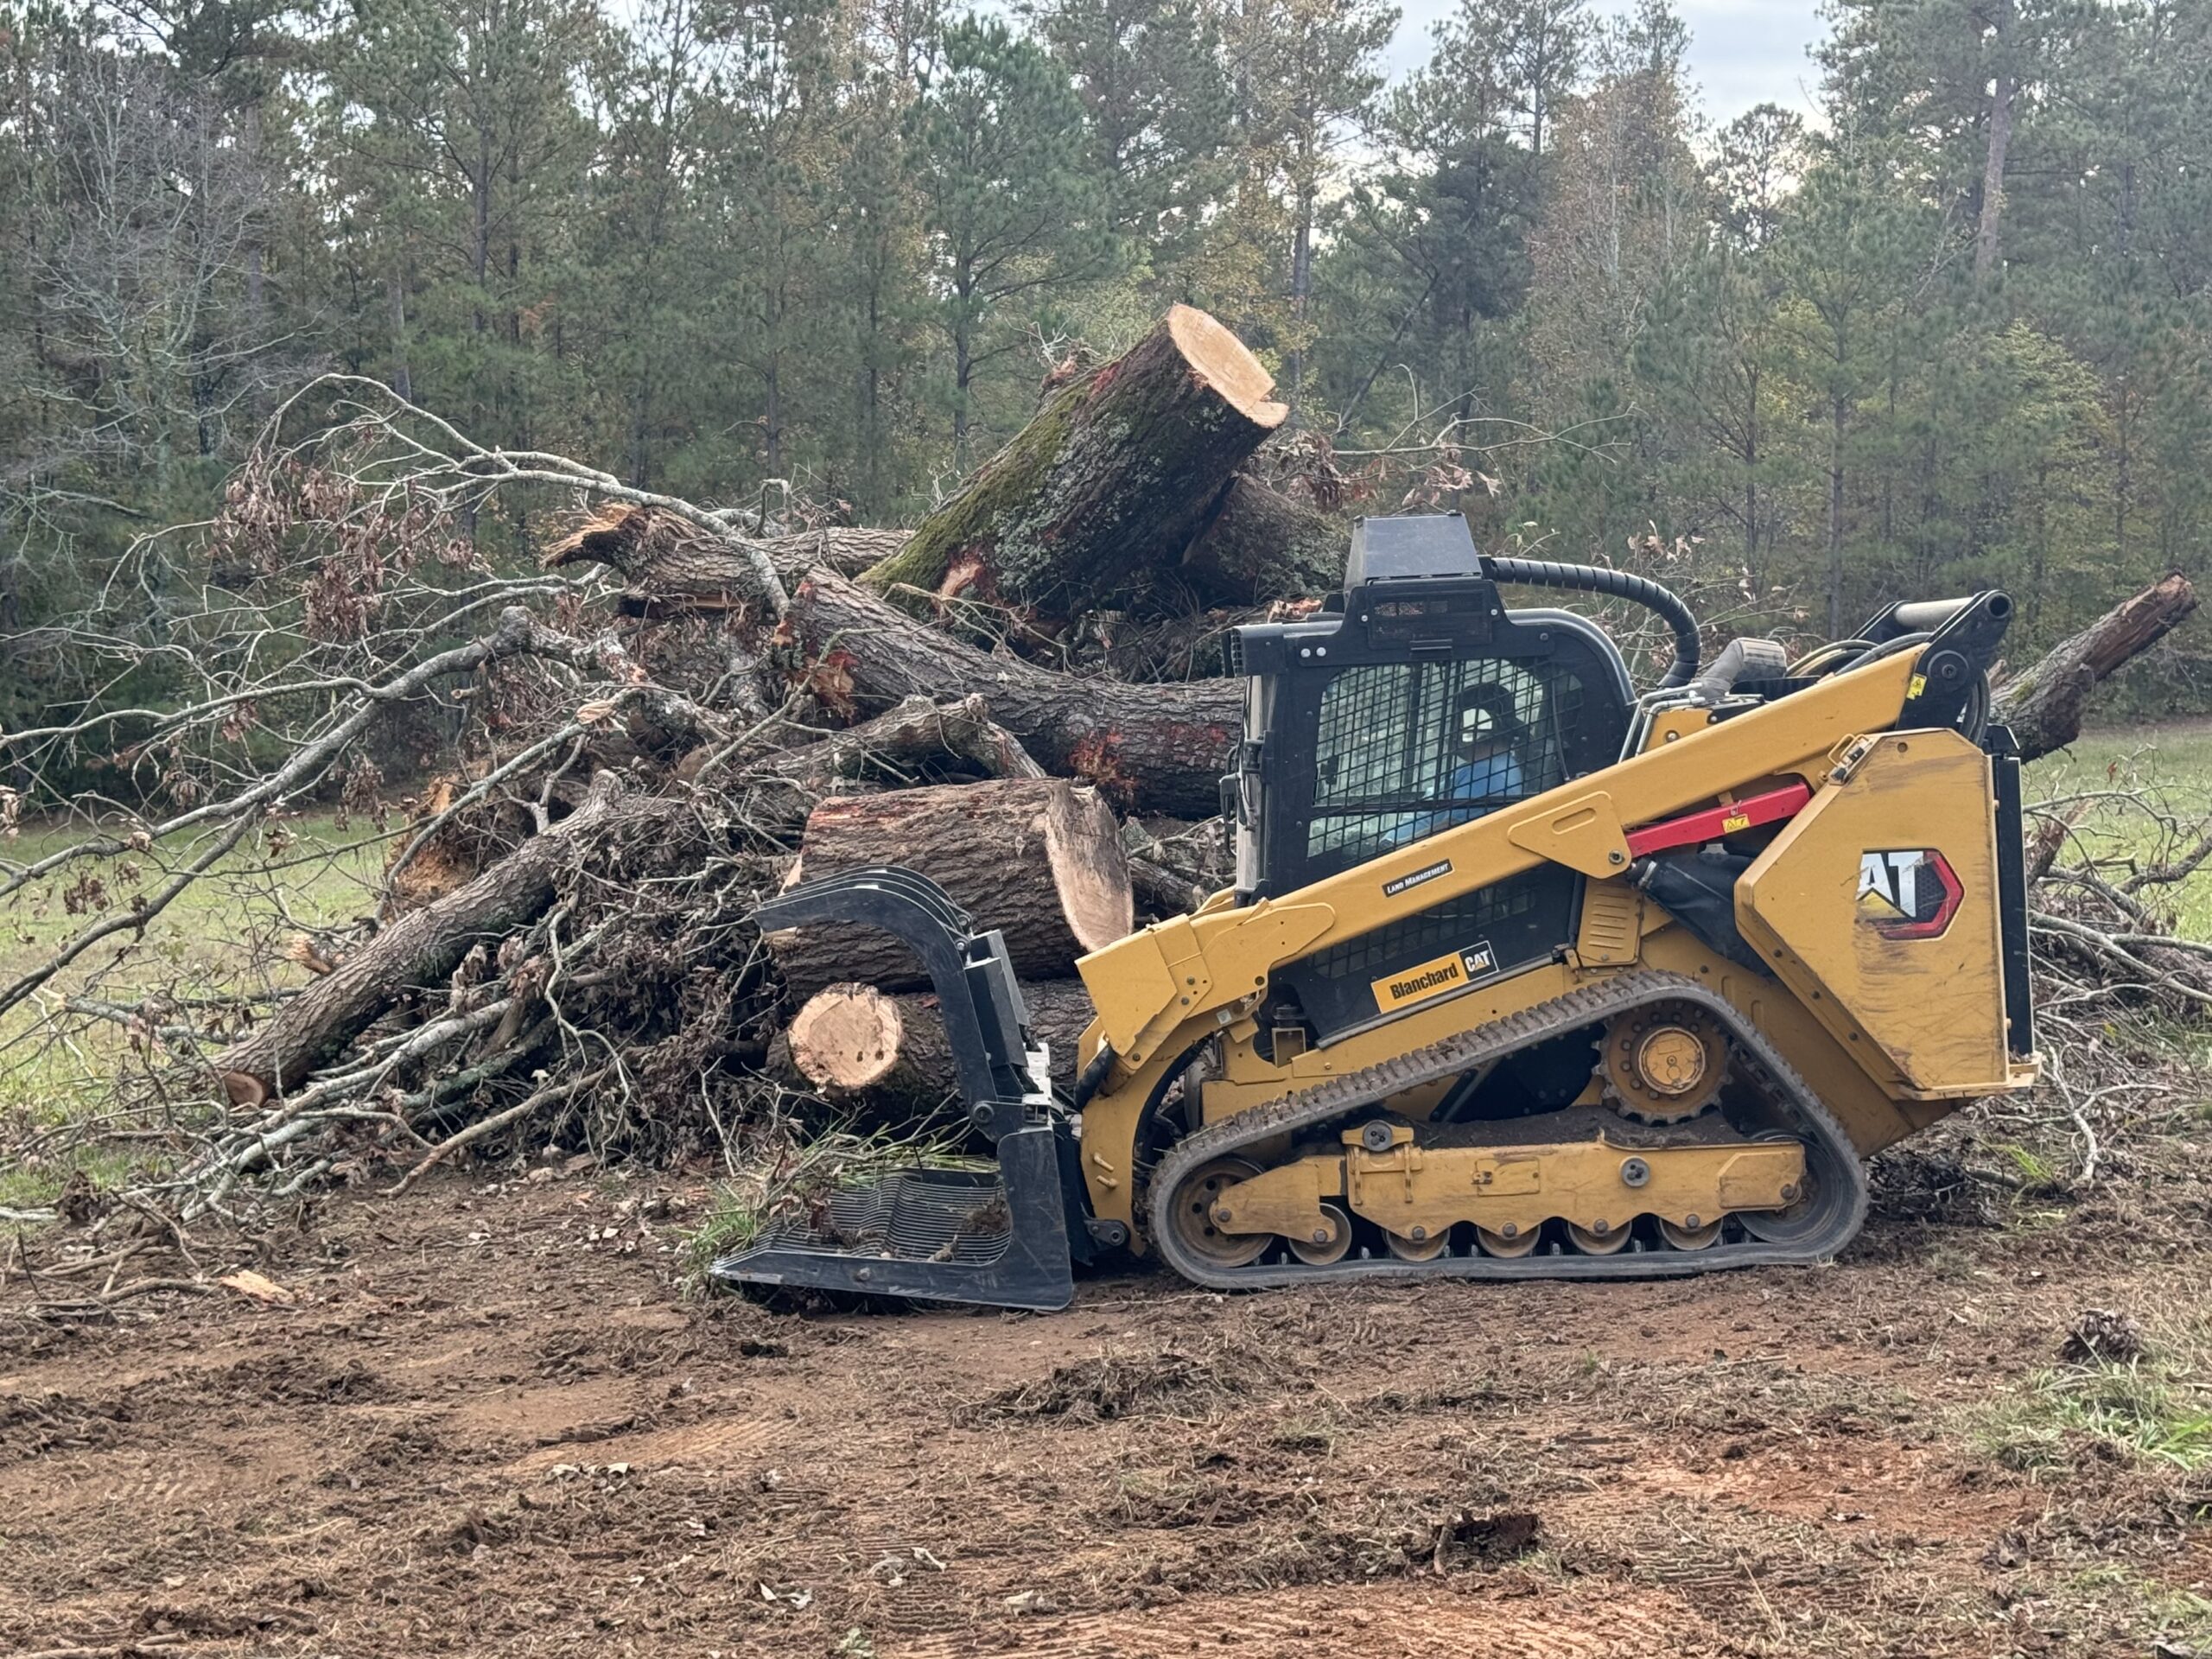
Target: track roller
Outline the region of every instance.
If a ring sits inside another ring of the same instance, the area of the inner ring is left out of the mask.
[[[1572,1224],[1568,1224],[1567,1233],[1576,1249],[1586,1255],[1612,1255],[1624,1249],[1630,1240],[1632,1227],[1629,1222],[1598,1223],[1588,1228]]]
[[[1287,1242],[1292,1255],[1310,1266],[1329,1266],[1341,1261],[1350,1250],[1352,1231],[1349,1217],[1334,1204],[1324,1204],[1321,1210],[1332,1230],[1318,1238],[1289,1237]]]

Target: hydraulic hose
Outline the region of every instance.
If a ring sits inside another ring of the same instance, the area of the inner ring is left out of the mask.
[[[1610,569],[1510,557],[1486,557],[1483,564],[1492,581],[1586,592],[1624,599],[1653,611],[1667,623],[1675,636],[1675,658],[1657,685],[1662,690],[1683,686],[1696,674],[1701,657],[1698,623],[1686,604],[1669,589],[1647,578]]]
[[[1746,674],[1755,679],[1774,678],[1786,672],[1789,662],[1780,645],[1772,641],[1751,638],[1737,638],[1724,647],[1709,667],[1688,683],[1693,702],[1701,706],[1714,707],[1723,701]]]

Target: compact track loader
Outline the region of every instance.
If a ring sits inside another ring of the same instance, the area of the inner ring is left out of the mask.
[[[1890,606],[1851,638],[1791,662],[1771,642],[1738,639],[1700,670],[1695,620],[1664,588],[1618,571],[1479,556],[1460,518],[1370,518],[1355,530],[1344,593],[1314,619],[1236,630],[1246,723],[1223,795],[1236,841],[1236,882],[1190,915],[1148,926],[1077,964],[1095,1007],[1072,1100],[1052,1097],[1001,945],[915,872],[872,869],[800,887],[761,907],[762,925],[868,921],[903,937],[932,974],[975,1125],[997,1148],[995,1174],[915,1168],[832,1201],[716,1266],[725,1281],[1033,1307],[1065,1306],[1077,1264],[1128,1250],[1222,1290],[1412,1275],[1490,1279],[1643,1276],[1824,1260],[1853,1239],[1867,1207],[1861,1159],[1967,1102],[2035,1081],[2018,758],[1990,713],[1987,671],[2010,617],[2003,594]],[[1654,610],[1673,631],[1675,658],[1657,688],[1639,697],[1606,633],[1569,610],[1505,608],[1505,584],[1611,594]]]

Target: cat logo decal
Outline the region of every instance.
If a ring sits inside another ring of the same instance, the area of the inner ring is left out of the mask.
[[[1856,900],[1859,919],[1884,938],[1895,940],[1919,940],[1940,938],[1949,925],[1963,898],[1962,884],[1942,854],[1930,849],[1870,850],[1862,854]]]

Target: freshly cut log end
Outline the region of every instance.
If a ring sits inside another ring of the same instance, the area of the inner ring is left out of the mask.
[[[1135,926],[1133,891],[1118,823],[1097,791],[1086,787],[1049,790],[1043,811],[1046,861],[1056,878],[1062,916],[1079,955],[1097,950],[1128,935]]]
[[[1192,372],[1209,385],[1232,407],[1256,425],[1269,430],[1280,425],[1288,416],[1287,405],[1271,398],[1274,379],[1243,340],[1211,315],[1196,308],[1179,303],[1170,308],[1165,327]]]
[[[906,547],[865,574],[866,583],[917,610],[963,594],[1031,607],[1059,616],[1142,586],[1156,572],[1172,570],[1240,464],[1287,417],[1266,370],[1231,332],[1205,313],[1179,305],[1122,357],[1060,387],[1024,429],[975,471],[953,498],[921,524]]]
[[[788,1027],[787,1037],[793,1064],[816,1086],[841,1092],[859,1092],[884,1079],[897,1065],[905,1032],[899,1008],[888,994],[867,984],[848,982],[828,987],[808,1000]]]
[[[1113,813],[1096,791],[1058,779],[1013,779],[825,799],[810,813],[791,884],[874,866],[904,866],[928,874],[975,918],[977,926],[1001,930],[1016,974],[1033,980],[1066,976],[1077,957],[1126,935],[1134,927],[1134,900],[1128,863]],[[928,981],[903,944],[878,930],[837,923],[779,931],[766,936],[791,993],[804,997],[830,984],[856,980],[895,988],[919,988]]]
[[[248,1109],[259,1108],[270,1098],[270,1089],[263,1079],[248,1073],[226,1070],[220,1075],[220,1082],[229,1103],[235,1109]]]
[[[938,999],[931,993],[890,994],[869,984],[846,982],[827,987],[807,1000],[783,1036],[791,1069],[815,1088],[838,1099],[865,1097],[881,1106],[930,1106],[957,1093],[959,1083]],[[1072,1090],[1079,1038],[1092,1017],[1091,1005],[1080,981],[1058,980],[1021,985],[1033,1037],[1050,1049],[1052,1084],[1064,1090]]]

